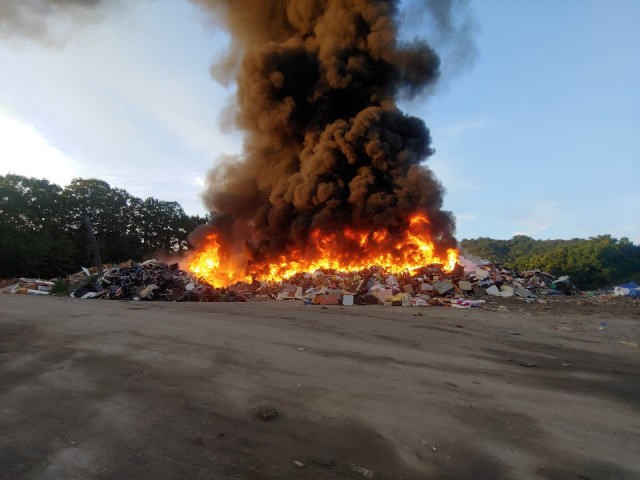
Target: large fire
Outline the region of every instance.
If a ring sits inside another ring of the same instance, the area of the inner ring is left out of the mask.
[[[387,230],[378,230],[363,232],[345,228],[341,231],[329,233],[316,229],[310,236],[304,250],[293,250],[288,252],[287,256],[281,256],[278,261],[261,265],[249,264],[240,253],[224,251],[218,234],[207,235],[207,244],[189,263],[189,269],[212,285],[219,287],[242,281],[250,282],[255,279],[269,281],[280,281],[304,272],[312,273],[317,270],[343,272],[354,272],[373,266],[379,266],[390,272],[397,273],[422,267],[429,264],[443,264],[445,271],[453,269],[458,261],[458,252],[454,249],[447,250],[446,257],[437,255],[429,235],[429,221],[424,215],[414,215],[409,222],[409,226],[400,234],[390,235]]]

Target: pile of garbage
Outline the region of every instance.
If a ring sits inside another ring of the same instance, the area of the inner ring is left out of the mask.
[[[155,260],[150,260],[140,263],[130,260],[128,262],[107,268],[101,278],[86,269],[73,275],[69,278],[69,286],[73,291],[70,296],[76,298],[105,298],[115,300],[131,300],[135,301],[144,300],[181,301],[247,301],[244,297],[226,289],[216,289],[207,283],[188,272],[180,269],[178,263],[169,264]]]
[[[538,269],[521,272],[509,271],[499,264],[475,263],[460,256],[460,262],[452,271],[444,272],[442,264],[431,264],[417,269],[394,273],[375,266],[356,272],[318,271],[311,273],[300,273],[286,280],[277,282],[260,281],[242,282],[223,288],[215,288],[204,280],[187,271],[180,269],[178,263],[170,264],[153,259],[140,263],[131,260],[120,265],[104,266],[104,273],[100,276],[95,268],[89,270],[85,268],[65,280],[72,298],[99,298],[119,300],[203,301],[224,302],[274,300],[296,300],[315,305],[366,305],[375,304],[411,307],[448,306],[459,308],[482,307],[487,297],[518,297],[528,301],[547,295],[573,295],[580,293],[567,276],[557,278]],[[37,279],[17,278],[0,282],[0,292],[48,295],[55,282]],[[636,284],[630,283],[602,293],[637,297],[640,291]]]
[[[301,300],[308,304],[329,305],[355,305],[378,304],[390,306],[451,306],[459,308],[482,307],[486,302],[481,298],[487,296],[535,298],[541,295],[572,295],[578,292],[567,276],[557,278],[538,269],[519,273],[507,270],[500,265],[487,263],[478,265],[461,257],[461,262],[451,272],[444,272],[442,264],[431,264],[418,269],[397,274],[390,273],[379,267],[372,267],[356,272],[346,273],[322,271],[299,274],[283,282],[266,282],[240,283],[230,287],[246,298],[257,300]]]
[[[96,298],[119,300],[204,301],[247,301],[244,297],[237,292],[225,288],[217,289],[190,273],[180,269],[178,263],[170,264],[154,260],[150,260],[140,263],[131,260],[118,265],[103,265],[103,274],[99,276],[95,267],[90,270],[85,268],[69,277],[62,286],[63,290],[73,298],[89,299]],[[0,282],[0,292],[15,294],[32,294],[49,295],[57,282],[26,278],[15,278]]]
[[[640,297],[640,286],[633,282],[630,282],[613,288],[613,295],[618,296]]]
[[[27,278],[14,278],[0,281],[0,292],[4,293],[21,294],[27,294],[48,295],[54,284],[54,282],[37,279]]]

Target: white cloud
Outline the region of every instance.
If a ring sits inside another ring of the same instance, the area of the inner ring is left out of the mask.
[[[474,173],[466,169],[462,168],[462,163],[449,156],[442,155],[437,153],[426,162],[426,166],[432,170],[435,174],[437,179],[442,183],[449,193],[458,195],[464,192],[481,192],[485,189],[474,177]]]
[[[529,236],[538,234],[546,230],[558,222],[562,215],[560,203],[552,201],[540,201],[533,202],[524,210],[524,214],[517,220],[513,223],[520,225],[521,229],[513,232],[513,235],[525,235]]]
[[[79,176],[78,167],[74,159],[68,156],[58,149],[48,143],[46,139],[29,126],[0,112],[0,170],[2,174],[12,173],[29,177],[46,178],[52,182],[63,186],[67,184],[75,177]]]
[[[478,215],[474,214],[456,214],[456,223],[458,226],[466,224],[476,219]]]
[[[467,119],[456,123],[450,124],[442,128],[437,130],[437,134],[449,137],[459,137],[468,132],[489,127],[489,122],[485,120],[480,119],[476,120]]]

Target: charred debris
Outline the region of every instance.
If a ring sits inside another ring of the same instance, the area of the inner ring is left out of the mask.
[[[318,270],[312,273],[301,273],[282,281],[265,281],[241,282],[222,288],[213,286],[190,272],[180,269],[179,264],[150,260],[140,263],[133,261],[111,266],[103,265],[103,276],[97,275],[97,269],[84,269],[64,280],[68,296],[79,299],[102,299],[136,301],[196,301],[203,302],[296,301],[316,305],[373,305],[414,307],[449,306],[459,308],[482,307],[488,297],[518,297],[528,301],[547,295],[574,295],[580,293],[567,277],[558,278],[539,270],[512,272],[497,264],[478,265],[461,258],[462,262],[450,271],[443,271],[443,265],[433,264],[409,271],[391,273],[380,267],[373,267],[350,273]],[[56,282],[37,279],[15,278],[0,283],[0,291],[4,293],[49,295]]]

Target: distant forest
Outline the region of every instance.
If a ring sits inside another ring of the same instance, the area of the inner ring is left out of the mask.
[[[46,180],[9,174],[0,177],[0,278],[23,277],[56,278],[78,271],[81,266],[94,266],[92,250],[82,218],[85,213],[90,216],[104,263],[122,262],[129,259],[142,260],[161,254],[180,254],[189,249],[188,235],[198,226],[207,222],[208,216],[187,216],[179,204],[150,197],[142,200],[101,180],[76,178],[64,189]],[[538,268],[554,275],[567,275],[582,289],[597,288],[640,279],[640,248],[624,237],[619,240],[608,235],[586,239],[558,240],[535,240],[526,236],[517,236],[509,240],[497,240],[489,238],[467,239],[461,241],[462,251],[518,271]]]
[[[587,239],[555,240],[535,240],[526,236],[516,236],[509,240],[499,240],[483,237],[476,239],[464,239],[461,243],[463,250],[473,255],[492,262],[501,264],[509,270],[524,271],[538,268],[555,276],[568,275],[574,284],[583,289],[594,289],[640,279],[640,246],[636,246],[627,238],[616,239],[608,234]]]
[[[85,212],[89,215],[98,241],[102,262],[108,263],[151,258],[160,252],[178,254],[189,249],[188,236],[197,226],[206,223],[207,217],[186,215],[179,203],[149,197],[143,200],[132,195],[101,180],[76,178],[64,189],[46,180],[9,174],[0,177],[0,278],[25,277],[54,278],[78,271],[81,266],[93,266],[95,262],[82,217]]]

